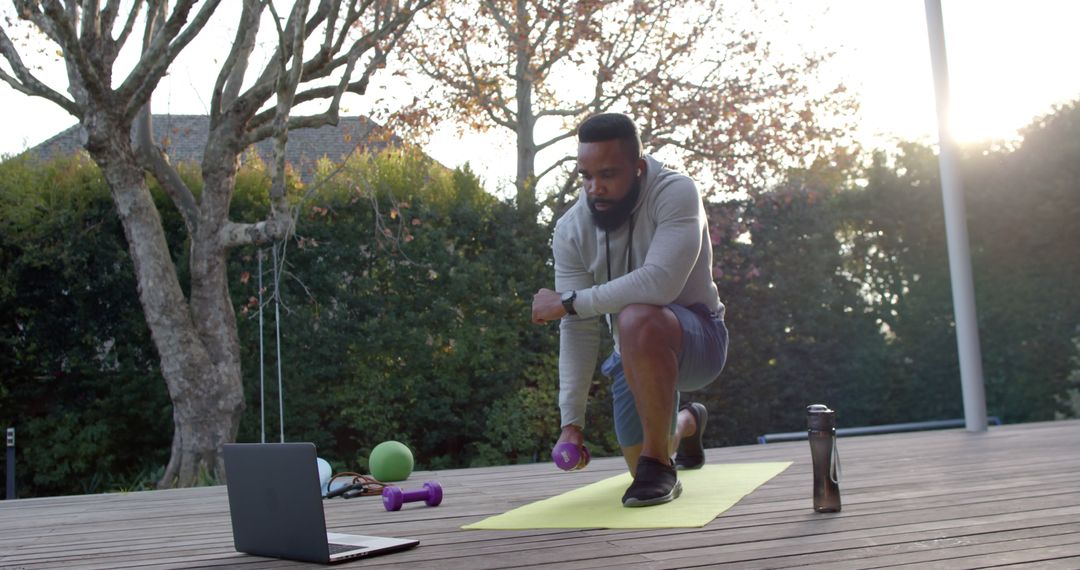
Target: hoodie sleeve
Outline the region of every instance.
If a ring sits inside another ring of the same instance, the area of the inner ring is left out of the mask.
[[[559,403],[561,415],[561,426],[573,424],[583,428],[588,394],[598,358],[602,335],[600,316],[582,317],[579,312],[578,316],[566,315],[560,322],[559,383]],[[583,260],[580,250],[566,226],[558,225],[553,240],[553,248],[555,263],[555,288],[560,292],[575,290],[580,295],[594,285],[594,279]],[[576,300],[575,311],[579,307]]]
[[[629,304],[638,303],[663,306],[674,302],[683,289],[701,251],[704,219],[702,200],[693,182],[687,177],[663,188],[655,203],[656,230],[643,265],[627,274],[606,283],[579,292],[575,308],[581,317],[616,313]]]

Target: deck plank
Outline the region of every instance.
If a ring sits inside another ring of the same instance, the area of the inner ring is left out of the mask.
[[[840,438],[843,512],[824,516],[811,510],[810,459],[806,441],[708,450],[710,463],[793,461],[793,465],[701,529],[553,529],[502,531],[463,531],[462,525],[625,472],[622,458],[597,458],[584,472],[562,473],[545,464],[417,472],[410,479],[410,488],[425,480],[439,480],[445,490],[444,503],[435,509],[414,504],[396,513],[385,513],[377,496],[324,502],[328,528],[340,532],[418,538],[420,548],[362,561],[363,566],[426,568],[525,568],[533,566],[577,568],[678,568],[701,567],[775,568],[811,565],[832,568],[902,567],[1080,568],[1080,420],[997,426],[982,435],[953,430]],[[309,568],[308,564],[249,556],[234,551],[224,487],[0,501],[0,568],[162,569],[197,568],[252,570],[259,568]]]

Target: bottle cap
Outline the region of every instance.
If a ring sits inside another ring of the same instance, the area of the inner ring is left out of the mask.
[[[814,404],[807,406],[808,429],[813,430],[831,430],[835,428],[835,411],[828,408],[828,406],[821,404]]]

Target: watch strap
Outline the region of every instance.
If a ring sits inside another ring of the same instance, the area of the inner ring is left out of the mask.
[[[563,296],[561,301],[564,308],[569,315],[578,315],[573,305],[575,299],[577,295],[576,291],[571,291],[569,296]]]

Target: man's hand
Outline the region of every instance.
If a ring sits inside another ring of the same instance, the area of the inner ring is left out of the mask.
[[[541,288],[534,296],[532,308],[532,322],[536,324],[545,324],[546,322],[555,321],[560,319],[567,314],[565,309],[562,304],[561,296],[558,292],[545,288]]]
[[[584,444],[584,438],[582,428],[572,424],[563,427],[561,434],[556,444],[568,442],[580,447]]]

